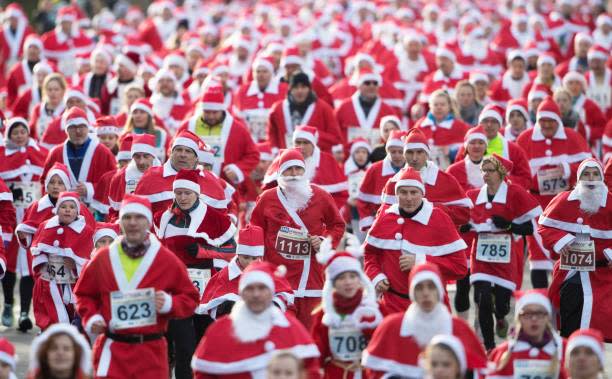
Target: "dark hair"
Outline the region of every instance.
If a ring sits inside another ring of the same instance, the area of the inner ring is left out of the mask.
[[[70,334],[64,332],[60,332],[50,336],[47,340],[42,343],[38,351],[36,358],[39,363],[39,369],[34,378],[37,379],[49,379],[53,377],[48,360],[48,354],[56,339],[61,336],[66,336],[71,340],[75,352],[74,357],[74,361],[71,374],[71,378],[77,379],[80,367],[80,363],[83,352],[81,347]]]

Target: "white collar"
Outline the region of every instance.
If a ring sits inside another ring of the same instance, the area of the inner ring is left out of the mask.
[[[437,178],[439,171],[439,169],[437,165],[432,161],[427,160],[425,170],[422,171],[421,176],[424,183],[433,186],[436,184]]]
[[[502,182],[495,195],[492,201],[501,204],[506,204],[508,188],[507,182]],[[479,204],[488,203],[488,196],[487,189],[488,187],[486,183],[483,187],[482,185],[475,204]]]
[[[382,168],[382,173],[381,171],[382,176],[396,175],[396,172],[393,167],[392,164],[391,160],[388,155],[383,159]]]
[[[249,85],[246,95],[249,96],[254,96],[261,93],[264,94],[266,93],[271,94],[278,94],[279,86],[279,82],[278,78],[273,77],[268,84],[263,92],[260,90],[256,80],[254,78]]]
[[[228,270],[228,277],[230,281],[233,280],[238,277],[242,274],[242,271],[238,265],[237,261],[238,257],[234,256],[227,266]]]
[[[445,120],[440,123],[435,124],[435,121],[428,117],[424,117],[426,118],[421,122],[420,126],[423,127],[427,127],[434,126],[449,130],[451,129],[455,120],[453,117],[453,119]]]
[[[32,138],[29,138],[26,146],[21,147],[14,149],[12,149],[5,145],[5,155],[8,156],[12,155],[18,152],[24,153],[26,152],[28,147],[31,147],[37,150],[40,150],[38,146],[34,141]]]
[[[533,128],[532,139],[534,141],[541,141],[546,139],[546,138],[542,133],[540,125],[536,121],[536,123]],[[567,139],[567,137],[563,126],[560,124],[552,139],[558,139],[563,140]]]
[[[162,176],[165,178],[170,176],[174,176],[177,175],[178,172],[172,167],[170,159],[165,163],[164,162]]]
[[[433,204],[427,200],[428,199],[423,198],[423,205],[420,211],[410,219],[420,223],[427,226],[433,211]],[[399,208],[399,204],[396,203],[388,208],[385,212],[388,213],[392,213],[400,216]]]
[[[77,233],[83,232],[82,231],[86,225],[85,218],[81,215],[79,215],[76,220],[72,222],[68,225],[67,226],[74,230]],[[45,225],[45,229],[49,229],[53,228],[58,227],[60,226],[59,219],[60,218],[56,215],[49,219]]]
[[[48,194],[46,194],[38,201],[37,208],[37,212],[40,212],[51,207],[54,207],[54,205],[51,201]]]

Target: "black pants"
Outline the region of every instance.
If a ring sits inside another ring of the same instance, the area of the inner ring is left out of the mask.
[[[503,319],[509,312],[510,308],[510,299],[512,295],[512,291],[501,286],[485,281],[477,281],[473,283],[474,287],[474,300],[478,305],[478,309],[479,321],[484,341],[485,348],[488,350],[495,347],[494,334],[494,326],[493,313],[497,320]],[[493,304],[493,295],[495,298],[495,304]]]
[[[560,289],[560,334],[564,337],[569,337],[572,332],[580,328],[584,298],[580,275],[576,273],[573,277],[563,283]]]
[[[193,317],[193,322],[195,334],[195,344],[197,348],[197,346],[204,335],[207,329],[214,321],[209,315],[203,315],[195,314]]]
[[[469,272],[465,277],[461,279],[456,281],[456,293],[454,301],[454,304],[456,312],[461,312],[468,311],[470,307],[469,293],[470,291],[470,282],[469,280],[470,276]]]
[[[548,271],[546,270],[536,269],[532,269],[530,272],[532,287],[538,289],[536,288],[541,288],[545,289],[548,288]]]
[[[21,312],[29,312],[31,302],[34,283],[32,276],[22,276],[19,281],[20,305]],[[4,304],[14,304],[14,289],[16,281],[16,273],[6,272],[5,276],[2,280],[2,284],[4,296]]]
[[[170,320],[167,333],[168,345],[168,351],[169,359],[171,363],[170,367],[174,366],[175,379],[193,379],[193,374],[191,368],[191,360],[195,351],[196,343],[195,339],[193,317]]]

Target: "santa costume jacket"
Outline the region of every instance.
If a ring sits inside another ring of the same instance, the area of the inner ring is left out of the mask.
[[[359,228],[363,231],[367,230],[372,225],[375,216],[382,202],[381,197],[386,184],[397,172],[393,167],[389,157],[385,157],[382,161],[375,162],[368,168],[362,181],[356,201],[356,205],[359,216]]]
[[[367,137],[372,145],[376,145],[380,142],[380,133],[378,129],[382,118],[386,116],[396,116],[396,112],[378,96],[368,113],[366,114],[360,102],[360,96],[359,92],[355,92],[350,98],[344,99],[336,109],[335,114],[341,133],[343,140],[350,144],[352,140],[358,137]]]
[[[494,349],[489,355],[489,359],[496,364],[494,369],[489,373],[487,377],[497,378],[501,379],[514,377],[518,374],[521,367],[530,367],[538,369],[538,373],[542,367],[550,373],[550,377],[561,379],[566,379],[567,375],[565,361],[566,340],[555,333],[545,345],[537,347],[526,341],[522,340],[517,340],[505,341]],[[515,374],[515,366],[519,369]],[[501,364],[502,360],[506,363],[502,366]],[[510,358],[505,358],[508,354]],[[520,372],[525,372],[524,369]]]

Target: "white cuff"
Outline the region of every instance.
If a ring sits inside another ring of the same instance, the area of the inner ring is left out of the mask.
[[[386,275],[382,273],[380,273],[373,278],[372,283],[375,288],[376,286],[380,281],[385,280],[387,279]]]
[[[574,241],[576,236],[572,236],[574,235],[568,233],[563,237],[557,241],[553,247],[554,251],[560,254],[560,250],[568,244]]]
[[[342,144],[339,144],[332,146],[331,150],[333,153],[340,152],[344,150],[344,148]]]
[[[233,164],[229,164],[225,166],[225,168],[229,168],[231,171],[235,173],[237,177],[237,181],[235,181],[235,184],[238,184],[243,182],[244,180],[244,175],[242,171],[237,165]]]
[[[163,293],[164,297],[164,303],[158,313],[162,314],[166,314],[170,312],[172,308],[172,302],[173,304],[172,298],[169,294],[164,291],[160,291]]]
[[[92,202],[94,193],[94,187],[92,183],[90,182],[84,182],[83,184],[86,186],[87,194],[85,198],[85,202],[89,203]]]
[[[282,298],[276,296],[273,298],[273,302],[282,312],[286,312],[287,308],[285,303]]]
[[[566,162],[562,162],[561,164],[563,168],[563,179],[569,179],[571,175],[571,169],[568,163]]]
[[[5,276],[6,270],[6,263],[4,259],[0,259],[0,279],[1,279]]]
[[[612,261],[612,248],[605,248],[603,252],[608,261]],[[1,260],[0,262],[1,264]]]
[[[370,216],[366,217],[365,217],[359,220],[358,225],[360,229],[360,230],[365,232],[373,223],[374,221],[374,217]]]
[[[85,325],[84,328],[86,332],[90,334],[94,334],[92,331],[92,326],[95,322],[99,321],[106,322],[101,314],[96,314],[89,318],[89,319]]]

